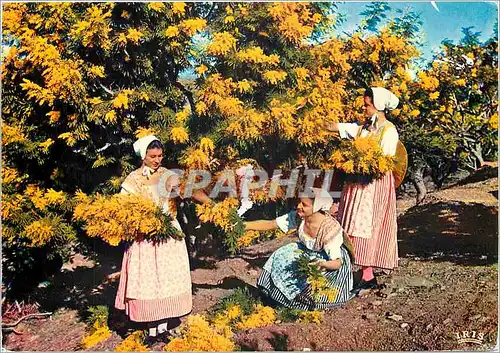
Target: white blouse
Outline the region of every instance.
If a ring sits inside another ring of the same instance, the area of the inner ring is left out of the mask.
[[[395,156],[397,145],[399,138],[398,132],[394,126],[390,126],[384,133],[381,140],[380,145],[385,155]],[[338,123],[338,127],[341,138],[348,139],[352,139],[357,136],[360,128],[363,128],[355,123]],[[378,127],[374,132],[370,132],[364,128],[361,133],[361,137],[365,137],[371,134],[376,134],[382,129],[383,125]]]
[[[341,259],[341,247],[343,243],[342,227],[338,232],[328,243],[324,245],[323,249],[326,253],[330,260]],[[277,218],[276,217],[276,222],[281,231],[286,233],[290,230],[297,229],[296,218],[296,211],[292,211]],[[304,222],[300,222],[300,224],[297,231],[299,239],[309,250],[314,250],[314,246],[316,239],[311,237],[305,233],[304,228]]]

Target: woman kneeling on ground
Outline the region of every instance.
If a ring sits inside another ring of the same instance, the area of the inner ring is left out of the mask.
[[[274,301],[289,308],[305,310],[321,310],[337,306],[342,304],[351,298],[350,292],[353,286],[352,261],[352,251],[349,240],[345,235],[339,223],[330,213],[333,201],[329,193],[317,188],[310,190],[314,198],[305,197],[301,198],[296,211],[292,211],[274,220],[262,220],[245,222],[247,230],[265,231],[280,228],[284,233],[295,228],[299,241],[283,246],[273,253],[264,266],[263,271],[257,281],[257,285],[265,295]],[[296,262],[303,252],[311,259],[315,260],[318,267],[324,271],[328,287],[338,293],[332,298],[327,295],[313,296],[310,286],[305,279],[298,276],[296,270]]]

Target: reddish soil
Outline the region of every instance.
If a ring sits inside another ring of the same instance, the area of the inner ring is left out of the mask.
[[[498,195],[497,178],[471,184],[455,186],[431,193],[423,204],[416,206],[413,199],[398,199],[399,250],[400,258],[399,267],[390,274],[380,273],[378,278],[383,288],[354,299],[342,307],[325,312],[323,324],[283,323],[239,333],[235,338],[242,350],[264,350],[365,351],[376,350],[393,351],[416,350],[491,350],[497,342],[498,318]],[[95,261],[78,254],[52,279],[50,287],[38,289],[31,299],[41,303],[41,311],[55,311],[50,318],[25,321],[15,328],[23,334],[8,333],[3,340],[3,347],[9,350],[52,351],[77,351],[86,326],[83,322],[88,306],[102,304],[112,308],[123,249],[107,249]],[[194,313],[201,313],[238,287],[246,286],[255,291],[255,283],[262,265],[273,250],[295,239],[283,238],[251,246],[239,256],[220,261],[208,258],[197,260],[196,268],[192,272],[194,299]],[[118,313],[111,311],[110,325],[114,336],[92,348],[93,351],[111,350],[119,343],[130,324]],[[463,331],[481,333],[485,336],[481,344],[458,342],[456,334]],[[161,350],[161,344],[153,347]]]

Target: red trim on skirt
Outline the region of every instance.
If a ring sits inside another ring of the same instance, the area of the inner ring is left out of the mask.
[[[396,194],[394,186],[394,179],[392,173],[387,173],[385,176],[372,182],[375,183],[372,228],[372,234],[371,238],[362,238],[349,235],[354,248],[356,265],[377,267],[381,268],[390,269],[397,267],[398,261],[397,234],[397,225]],[[347,203],[354,202],[353,199],[356,195],[357,185],[345,185],[342,194],[339,207],[339,221],[344,217],[344,223],[351,219],[355,218],[356,214],[342,216],[344,209],[350,209]],[[340,221],[345,230],[350,227]]]
[[[149,322],[162,320],[168,318],[179,317],[190,313],[192,309],[192,296],[190,292],[186,294],[169,298],[149,300],[130,299],[126,299],[123,301],[119,301],[120,294],[116,297],[115,307],[120,310],[124,310],[131,320],[137,322]]]
[[[175,295],[168,296],[168,292],[164,293],[164,297],[158,297],[150,299],[143,299],[131,298],[131,294],[127,292],[127,283],[129,280],[129,260],[132,255],[132,251],[140,251],[139,247],[131,247],[125,253],[123,258],[119,284],[115,300],[115,307],[119,310],[124,310],[131,320],[137,322],[150,322],[183,316],[192,312],[192,302],[191,283],[189,267],[186,267],[187,274],[185,279],[189,282],[184,291],[176,291]],[[177,271],[184,270],[184,268],[175,268],[166,266],[162,269],[154,268],[153,271]],[[156,248],[160,247],[167,248],[169,244],[155,245]],[[188,261],[186,252],[185,257],[180,257],[181,260]],[[139,285],[148,285],[147,281],[142,281]],[[149,275],[158,277],[158,272]],[[145,248],[148,244],[142,244]]]

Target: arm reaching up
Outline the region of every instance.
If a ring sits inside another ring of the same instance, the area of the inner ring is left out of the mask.
[[[331,132],[338,132],[339,130],[338,123],[336,122],[325,122],[323,125],[323,129],[327,130]]]
[[[254,221],[244,222],[247,230],[251,230],[264,231],[271,230],[279,228],[282,231],[286,233],[291,230],[296,229],[297,226],[296,221],[296,211],[292,211],[288,213],[277,218],[273,220],[260,220]]]
[[[245,226],[247,230],[264,231],[272,230],[277,228],[278,226],[276,220],[258,220],[254,221],[244,222]]]
[[[209,197],[204,191],[200,189],[197,189],[193,191],[192,198],[196,201],[197,201],[201,203],[209,203],[213,201],[209,198]]]
[[[359,131],[362,127],[355,123],[344,123],[330,122],[328,123],[324,123],[323,125],[323,129],[324,129],[331,132],[339,132],[341,138],[345,139],[346,138],[353,138],[357,136],[359,132]]]

